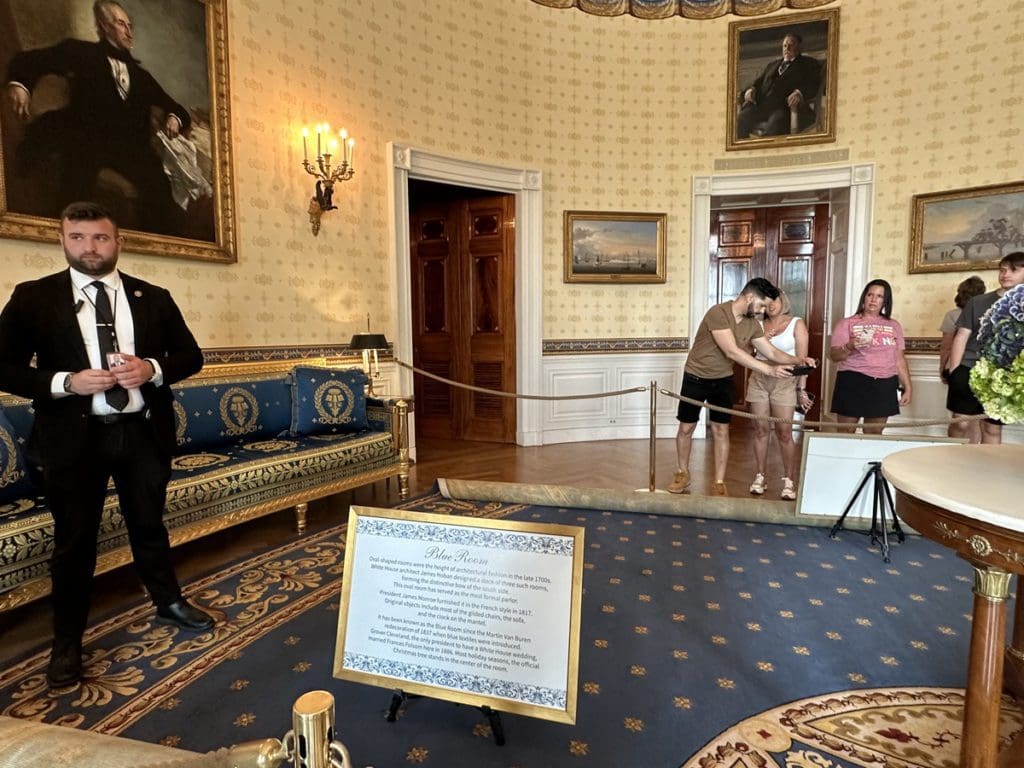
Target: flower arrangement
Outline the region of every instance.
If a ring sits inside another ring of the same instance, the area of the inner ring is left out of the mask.
[[[981,358],[971,369],[970,382],[971,388],[989,416],[1007,423],[1024,423],[1024,285],[1018,285],[1006,292],[982,317],[978,333],[978,339],[982,346]]]

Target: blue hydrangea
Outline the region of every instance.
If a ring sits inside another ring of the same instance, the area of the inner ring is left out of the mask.
[[[1009,367],[1024,349],[1024,285],[1018,285],[1006,292],[982,317],[977,338],[982,345],[982,355],[1000,367]]]

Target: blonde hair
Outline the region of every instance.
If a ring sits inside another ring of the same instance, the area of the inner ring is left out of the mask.
[[[782,304],[781,315],[788,315],[791,310],[791,303],[789,298],[785,291],[779,289],[779,294],[778,298]]]

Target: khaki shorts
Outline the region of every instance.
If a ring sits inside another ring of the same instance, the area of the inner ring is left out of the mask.
[[[767,403],[771,405],[793,407],[797,407],[797,378],[777,378],[768,376],[755,371],[748,376],[746,399],[747,403]]]

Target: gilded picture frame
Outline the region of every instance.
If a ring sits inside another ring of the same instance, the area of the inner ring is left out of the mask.
[[[771,148],[835,142],[836,96],[840,10],[835,8],[773,18],[731,22],[729,28],[726,150]],[[796,37],[800,55],[782,69],[783,49],[791,35]],[[801,91],[792,107],[779,99],[787,100],[795,91]]]
[[[667,213],[564,211],[564,283],[664,283],[666,279],[666,233]]]
[[[128,252],[223,263],[236,263],[236,222],[230,115],[226,0],[118,0],[99,11],[110,16],[94,17],[92,0],[68,0],[41,21],[37,0],[0,0],[0,18],[12,22],[0,39],[0,64],[5,74],[0,111],[0,237],[49,242],[57,241],[60,210],[71,200],[91,199],[110,209],[120,225]],[[11,81],[22,82],[25,104],[19,109]],[[121,23],[129,42],[111,40],[113,25]]]
[[[915,195],[912,200],[912,218],[908,270],[910,274],[921,273],[967,271],[997,269],[1000,259],[1009,252],[1024,249],[1024,228],[1021,224],[1021,213],[1024,209],[1024,180],[1011,183],[991,185]]]

